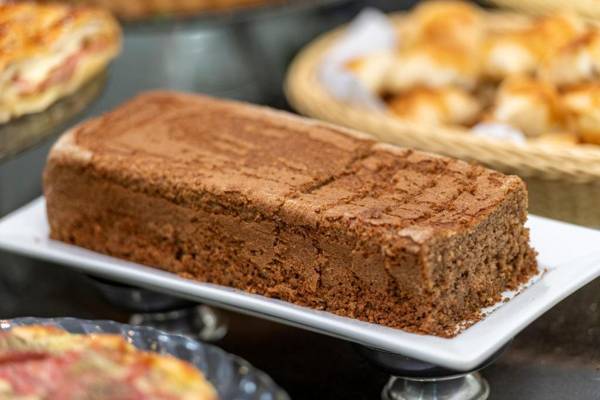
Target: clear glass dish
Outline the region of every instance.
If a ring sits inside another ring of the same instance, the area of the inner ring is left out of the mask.
[[[218,391],[219,400],[289,400],[289,396],[273,382],[271,378],[242,359],[226,352],[214,346],[196,341],[181,335],[166,333],[156,329],[148,327],[123,324],[112,321],[94,321],[71,318],[54,318],[50,319],[29,317],[9,320],[0,320],[0,331],[10,330],[13,326],[24,325],[50,325],[58,327],[72,333],[112,333],[121,335],[130,343],[143,350],[154,351],[165,354],[169,354],[191,363],[201,370]]]

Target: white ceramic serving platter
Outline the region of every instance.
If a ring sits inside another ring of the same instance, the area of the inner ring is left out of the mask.
[[[125,261],[48,239],[44,198],[40,198],[0,220],[0,249],[70,266],[82,272],[100,276],[260,317],[273,320],[428,362],[451,369],[466,370],[478,366],[526,326],[561,300],[600,275],[600,231],[593,230],[533,216],[529,220],[532,243],[539,253],[538,259],[541,266],[547,270],[530,285],[509,301],[499,306],[485,318],[451,339],[413,334],[399,330],[342,317],[225,287],[188,280],[166,272]]]

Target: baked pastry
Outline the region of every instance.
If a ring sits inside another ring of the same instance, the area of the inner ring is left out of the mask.
[[[443,87],[437,89],[421,88],[417,88],[400,94],[389,99],[388,104],[389,110],[394,114],[404,119],[426,124],[441,125],[468,125],[474,122],[478,117],[480,110],[480,104],[478,100],[467,91],[453,87]]]
[[[365,55],[348,63],[346,67],[364,86],[386,103],[391,114],[403,120],[425,124],[469,128],[488,122],[498,122],[513,128],[517,136],[549,143],[576,144],[582,142],[600,144],[595,127],[600,118],[596,118],[596,87],[600,78],[600,28],[570,13],[557,13],[540,17],[532,17],[485,12],[473,5],[457,1],[432,1],[420,3],[410,12],[394,21],[398,37],[397,48]],[[565,93],[565,105],[562,97]]]
[[[432,88],[454,85],[472,89],[479,78],[479,64],[474,54],[478,51],[479,41],[483,33],[482,21],[478,9],[465,3],[456,1],[433,1],[421,4],[415,10],[407,27],[399,33],[399,47],[393,52],[379,52],[351,60],[347,67],[367,88],[387,94],[396,93],[421,87]]]
[[[76,4],[86,4],[105,8],[119,17],[126,20],[135,20],[147,18],[167,16],[190,15],[203,12],[249,7],[267,3],[275,3],[284,1],[282,0],[125,0],[66,0],[68,2]],[[44,0],[48,1],[64,2],[65,0]]]
[[[555,88],[548,83],[522,76],[517,76],[506,79],[500,86],[496,96],[495,103],[490,113],[490,120],[506,123],[520,130],[528,137],[537,137],[543,134],[563,130],[564,126],[564,116],[561,108],[559,96]]]
[[[91,80],[74,93],[58,101],[42,112],[25,116],[25,117],[0,125],[0,159],[7,155],[14,154],[21,151],[48,136],[55,134],[58,128],[71,120],[93,102],[100,94],[105,85],[106,77],[106,73],[101,73]]]
[[[452,48],[461,48],[467,50],[475,49],[479,46],[485,31],[484,20],[479,8],[463,1],[427,1],[418,4],[411,14],[411,23],[409,27],[400,39],[401,44],[411,46],[418,44],[433,43]]]
[[[216,392],[199,371],[191,365],[171,356],[139,351],[120,336],[112,334],[72,334],[57,328],[46,326],[17,326],[6,332],[0,332],[0,399],[57,399],[68,400],[148,399],[217,400]]]
[[[542,62],[553,57],[558,50],[584,32],[585,26],[581,20],[569,14],[558,14],[550,16],[543,17],[518,29],[511,30],[493,31],[489,32],[484,41],[482,52],[483,73],[488,77],[499,80],[514,75],[535,74]]]
[[[565,93],[562,98],[562,102],[568,116],[570,128],[577,132],[583,143],[600,144],[600,84],[595,83],[593,84],[585,84],[572,88]]]
[[[394,60],[393,54],[382,52],[381,53],[371,54],[367,57],[361,57],[350,60],[345,66],[361,83],[364,87],[375,93],[382,92],[386,87],[386,82],[387,74]]]
[[[437,88],[452,85],[468,89],[473,88],[476,84],[480,76],[478,59],[463,49],[450,47],[433,43],[424,43],[407,48],[400,49],[396,53],[384,79],[386,93],[397,93],[419,87]]]
[[[496,34],[491,34],[487,37],[483,47],[483,68],[484,74],[488,77],[499,80],[511,75],[520,74],[533,74],[539,62],[536,42],[530,38],[527,32],[503,32]]]
[[[556,85],[561,86],[575,85],[600,79],[600,32],[594,29],[589,31],[570,42],[561,48],[551,57],[544,61],[541,65],[539,73],[541,79],[551,82]]]
[[[118,53],[120,46],[120,31],[117,23],[108,13],[97,9],[54,4],[50,5],[43,5],[30,2],[0,4],[0,25],[4,26],[0,33],[0,123],[25,114],[44,110],[58,99],[72,93],[104,69],[111,59]]]
[[[253,105],[170,92],[151,92],[139,96],[110,113],[88,121],[66,133],[51,150],[43,179],[51,238],[170,271],[188,278],[223,285],[346,316],[411,331],[450,337],[481,317],[481,308],[499,301],[504,290],[516,287],[537,272],[535,253],[530,247],[526,221],[527,192],[521,179],[452,159],[378,143],[342,128]]]
[[[451,48],[433,43],[429,43],[402,49],[394,53],[388,53],[382,52],[350,60],[345,67],[351,73],[368,89],[375,93],[386,94],[396,94],[415,89],[424,88],[436,89],[453,85],[463,88],[473,88],[476,84],[479,77],[479,69],[476,59],[460,49]]]

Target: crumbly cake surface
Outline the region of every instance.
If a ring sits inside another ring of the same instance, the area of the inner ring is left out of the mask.
[[[342,129],[263,108],[199,96],[152,91],[99,118],[88,121],[64,135],[51,152],[45,174],[45,191],[52,237],[101,252],[166,269],[186,277],[226,285],[342,315],[416,332],[447,336],[455,335],[457,324],[477,320],[481,308],[497,302],[503,289],[514,288],[536,272],[535,254],[528,244],[528,231],[522,226],[526,218],[527,194],[521,179],[447,158],[381,144]]]

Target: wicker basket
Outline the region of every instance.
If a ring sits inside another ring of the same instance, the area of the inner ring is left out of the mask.
[[[589,226],[600,227],[600,146],[586,145],[563,147],[540,143],[517,144],[506,141],[500,141],[472,135],[466,129],[455,127],[428,126],[403,120],[386,114],[347,104],[334,98],[319,81],[318,70],[324,56],[343,31],[342,27],[319,38],[299,53],[288,70],[285,91],[290,104],[301,113],[369,133],[380,140],[403,146],[439,153],[483,164],[506,173],[514,173],[525,179],[528,184],[530,196],[530,211],[535,214]],[[523,21],[523,15],[502,13],[493,15],[489,12],[490,23],[504,23],[508,21]],[[391,16],[395,24],[402,24],[404,13]]]
[[[512,9],[518,11],[526,12],[530,14],[544,14],[567,9],[583,16],[596,19],[600,17],[600,3],[593,0],[507,0],[490,0],[489,2],[506,9]]]

